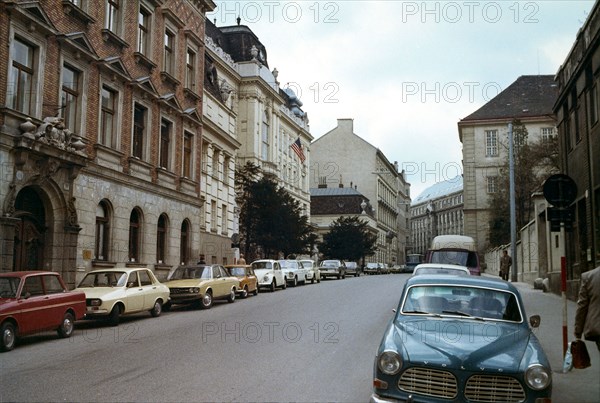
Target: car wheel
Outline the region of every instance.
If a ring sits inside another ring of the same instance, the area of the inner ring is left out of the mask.
[[[171,302],[167,302],[167,303],[163,305],[162,309],[167,312],[171,310],[172,304]]]
[[[294,287],[296,287],[298,285],[298,281],[297,277],[294,277],[294,279],[292,285]]]
[[[248,289],[247,284],[242,291],[240,295],[241,298],[247,298],[248,294]]]
[[[338,281],[340,279],[341,277],[341,276],[339,273],[337,276]]]
[[[150,311],[151,316],[153,317],[157,317],[161,315],[163,306],[162,302],[160,300],[156,300],[153,307]]]
[[[344,274],[346,273],[342,274],[342,279],[345,279],[346,275]]]
[[[67,311],[64,315],[61,325],[59,326],[57,330],[59,337],[63,338],[67,338],[71,336],[74,331],[74,317],[72,313],[68,312]]]
[[[274,292],[275,290],[276,284],[274,279],[273,279],[271,284],[269,288],[271,292]]]
[[[5,322],[1,327],[0,344],[0,351],[9,351],[15,348],[16,341],[16,328],[14,324],[9,322]]]
[[[227,300],[229,303],[233,303],[235,301],[236,293],[235,287],[233,287],[230,291],[229,298],[228,296]]]
[[[210,309],[213,303],[213,298],[212,293],[211,291],[207,291],[202,297],[200,301],[200,307],[203,309]]]
[[[311,279],[311,284],[314,284],[315,280],[315,276],[313,274],[313,277]]]
[[[283,289],[285,290],[287,287],[287,281],[284,279],[283,283],[282,288]]]
[[[259,291],[259,288],[257,284],[256,287],[253,293],[254,296],[258,295]]]
[[[108,317],[108,323],[112,326],[117,326],[119,322],[119,317],[121,313],[121,310],[119,305],[118,304],[113,307]]]

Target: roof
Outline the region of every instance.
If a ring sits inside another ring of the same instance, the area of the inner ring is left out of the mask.
[[[310,188],[310,197],[331,196],[348,196],[355,195],[362,196],[362,194],[355,189],[350,187],[338,188],[340,187],[333,187],[331,188]]]
[[[463,191],[463,179],[462,175],[458,175],[451,179],[441,182],[439,182],[425,189],[420,195],[413,199],[411,204],[414,205],[422,203],[426,201],[436,199],[453,193]]]
[[[418,285],[438,285],[438,284],[451,286],[454,285],[460,285],[476,287],[487,287],[506,291],[510,291],[516,294],[519,294],[515,286],[510,283],[505,281],[498,277],[474,276],[462,276],[435,274],[422,274],[424,275],[413,276],[408,279],[406,283],[407,286]]]
[[[517,80],[480,108],[459,122],[465,122],[482,120],[505,119],[521,119],[530,117],[553,116],[553,107],[558,95],[558,86],[554,79],[554,75],[525,75],[519,77]]]

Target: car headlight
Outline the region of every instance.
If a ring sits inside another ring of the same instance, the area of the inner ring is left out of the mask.
[[[198,293],[200,292],[200,288],[196,287],[192,287],[189,289],[189,293]]]
[[[548,369],[543,366],[539,364],[535,364],[528,368],[525,374],[525,379],[529,387],[535,390],[540,390],[544,389],[550,385],[551,381],[551,375]]]
[[[263,281],[264,282],[268,282],[270,280],[270,276],[268,274],[264,276]]]
[[[103,300],[95,298],[97,299],[90,299],[89,301],[89,305],[92,306],[101,306]]]
[[[402,361],[400,357],[397,352],[393,351],[385,351],[380,354],[378,361],[378,366],[381,371],[385,374],[390,375],[394,375],[398,373],[402,365]]]

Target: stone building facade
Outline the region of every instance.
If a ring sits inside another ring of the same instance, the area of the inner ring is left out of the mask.
[[[51,270],[60,272],[71,287],[90,269],[130,265],[150,266],[162,277],[177,264],[195,262],[200,254],[210,253],[210,260],[222,263],[232,258],[231,251],[216,247],[210,252],[206,249],[205,234],[231,235],[234,211],[205,208],[207,200],[201,187],[203,159],[202,100],[205,13],[216,8],[212,0],[67,1],[49,0],[42,2],[0,2],[0,55],[0,96],[5,106],[0,109],[0,159],[2,163],[0,182],[1,216],[0,220],[1,270]],[[230,185],[221,178],[234,167],[224,151],[217,155],[218,167],[213,169],[224,187]]]
[[[463,198],[463,179],[460,175],[454,178],[435,184],[426,189],[412,201],[410,208],[411,241],[408,248],[408,253],[424,255],[429,248],[434,237],[440,235],[464,235]]]
[[[311,187],[316,188],[320,186],[335,187],[341,184],[349,184],[367,197],[373,207],[378,232],[377,253],[373,256],[366,259],[370,262],[383,262],[391,265],[404,264],[409,231],[408,223],[409,219],[408,212],[410,201],[410,186],[403,171],[399,171],[397,162],[391,163],[383,152],[354,133],[353,119],[338,119],[337,127],[326,133],[311,144]]]
[[[597,267],[600,263],[600,92],[600,6],[597,1],[578,33],[575,42],[556,75],[559,93],[554,108],[557,120],[562,172],[572,177],[577,186],[577,195],[572,207],[574,211],[573,231],[566,234],[566,246],[568,292],[569,296],[576,297],[579,287],[581,273]],[[551,277],[553,290],[559,291],[560,277],[559,271]]]

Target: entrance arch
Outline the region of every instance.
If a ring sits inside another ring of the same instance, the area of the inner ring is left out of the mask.
[[[45,262],[45,251],[47,243],[47,219],[45,211],[44,202],[37,191],[31,187],[26,187],[19,192],[15,200],[15,210],[14,217],[20,220],[15,229],[13,264],[13,270],[17,271],[26,270],[44,270]]]

